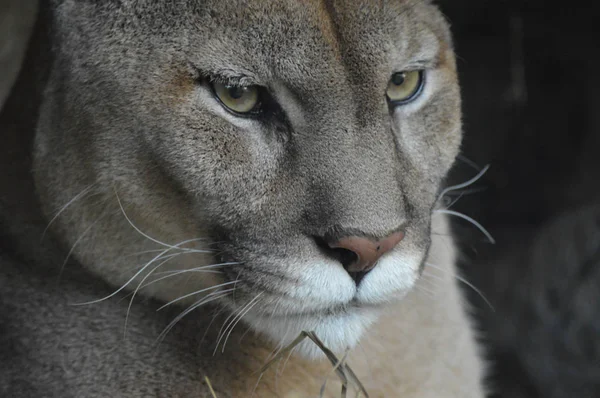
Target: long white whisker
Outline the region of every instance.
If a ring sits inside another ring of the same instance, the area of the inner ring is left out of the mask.
[[[243,339],[245,338],[248,333],[252,330],[252,326],[250,325],[248,325],[245,330],[240,337],[239,341],[237,341],[241,344]]]
[[[213,292],[204,297],[196,302],[181,313],[170,323],[165,331],[166,333],[174,327],[176,323],[180,321],[181,319],[194,310],[205,304],[218,299],[224,297],[233,291],[233,289],[227,289],[225,290]]]
[[[281,374],[283,374],[284,371],[286,366],[294,352],[299,346],[296,346],[291,349],[284,362],[281,370]]]
[[[275,391],[279,391],[280,390],[279,385],[280,373],[279,373],[283,358],[279,358],[277,361],[277,366],[275,370]],[[282,340],[276,347],[277,351],[275,355],[278,355],[284,347],[281,343],[284,341]]]
[[[160,248],[162,249],[155,249],[142,251],[129,254],[123,257],[126,257],[124,258],[130,257],[141,256],[139,255],[154,253],[161,251],[165,249]],[[179,249],[182,250],[183,250],[183,248]]]
[[[194,272],[203,271],[209,269],[221,267],[231,265],[238,265],[241,263],[237,262],[228,262],[224,263],[221,263],[208,265],[197,267],[181,270],[173,270],[160,272],[155,274],[156,275],[172,274],[169,276],[175,276],[179,274],[190,272]]]
[[[141,274],[142,272],[156,261],[160,259],[167,253],[173,249],[167,248],[160,253],[152,259],[147,263],[124,284],[118,289],[109,295],[103,298],[87,302],[82,303],[78,303],[72,304],[77,306],[84,305],[93,304],[104,301],[114,296],[120,292]],[[174,248],[178,248],[175,245]]]
[[[227,290],[215,292],[211,293],[197,302],[192,305],[187,309],[178,315],[163,331],[157,338],[157,342],[161,341],[166,335],[175,325],[178,322],[189,313],[203,305],[221,298],[224,297],[234,290],[232,289],[227,289]]]
[[[172,249],[177,250],[181,250],[180,252],[162,256],[163,259],[169,258],[170,259],[177,256],[185,254],[192,254],[196,252],[188,251],[186,249],[181,247],[182,246],[188,243],[189,243],[203,239],[204,238],[197,238],[195,239],[190,239],[180,242],[172,247],[167,252],[171,250]],[[158,267],[157,267],[147,275],[146,276],[142,281],[142,282],[155,271]],[[164,264],[166,262],[162,262],[160,265]]]
[[[280,340],[280,341],[271,352],[265,361],[265,363],[269,362],[271,359],[277,357],[285,346],[284,342],[285,342],[290,332],[289,328],[284,335]]]
[[[160,254],[156,256],[145,265],[133,276],[124,284],[118,289],[109,295],[103,298],[87,302],[82,303],[78,303],[72,304],[77,306],[84,305],[93,304],[104,301],[114,296],[120,292],[134,280],[148,267],[153,263],[162,257],[162,256],[172,249],[169,248],[164,250]]]
[[[419,280],[419,283],[426,283],[426,286],[433,288],[434,290],[438,290],[440,286],[438,285],[436,281],[430,279],[425,277],[426,276],[430,276],[430,274],[425,274],[424,272],[422,276]]]
[[[480,290],[466,279],[439,266],[430,263],[426,263],[426,266],[433,268],[446,273],[455,278],[470,288],[478,294],[490,308],[491,310],[495,312],[495,308],[491,303]],[[435,278],[439,280],[443,280],[443,278],[429,272],[427,276]]]
[[[98,303],[113,297],[121,291],[140,275],[143,271],[165,254],[174,249],[179,250],[184,250],[190,252],[197,252],[206,253],[207,251],[180,248],[181,245],[195,241],[202,240],[202,238],[191,239],[181,242],[176,245],[169,245],[152,238],[145,234],[134,225],[125,212],[115,187],[115,194],[121,211],[128,222],[133,228],[143,236],[154,242],[162,245],[167,248],[156,256],[145,265],[121,287],[106,297],[100,299],[82,303],[78,303],[72,304],[78,306]]]
[[[202,267],[198,267],[189,270],[169,271],[162,272],[158,273],[154,273],[154,275],[164,275],[162,277],[153,280],[142,286],[140,289],[142,289],[161,281],[187,272],[210,273],[221,274],[221,271],[214,271],[210,269],[202,269]],[[212,268],[217,266],[205,266],[208,268]],[[177,253],[180,254],[186,254],[184,253]],[[164,276],[165,272],[167,275]]]
[[[209,273],[218,274],[222,274],[222,272],[220,271],[193,269],[195,270],[186,271],[188,270],[183,271],[169,272],[170,273],[159,278],[153,280],[142,286],[141,289],[145,288],[156,283],[169,278],[174,277],[180,274],[187,272]],[[156,272],[155,275],[157,274]]]
[[[414,288],[417,292],[420,292],[424,294],[429,298],[431,299],[435,299],[436,295],[437,294],[433,291],[423,287],[424,286],[419,285],[415,285]]]
[[[217,344],[216,344],[213,352],[213,356],[217,354],[216,353],[218,349],[219,343],[222,339],[222,335],[226,332],[226,324],[228,328],[229,323],[228,323],[230,319],[232,319],[236,314],[237,310],[233,310],[229,315],[224,321],[217,335]],[[240,311],[244,309],[246,307],[243,307]]]
[[[137,293],[147,278],[157,269],[166,263],[170,261],[178,255],[184,254],[186,253],[176,253],[176,255],[170,256],[161,262],[149,272],[144,276],[134,291],[129,302],[126,314],[124,325],[124,335],[126,335],[128,319],[131,308],[135,297]]]
[[[173,245],[171,245],[156,239],[148,235],[139,229],[132,221],[128,216],[125,211],[119,196],[118,195],[116,188],[114,188],[115,194],[120,208],[123,215],[132,228],[144,237],[151,241],[168,248],[173,249],[185,250],[186,251],[204,253],[209,253],[212,251],[204,250],[190,249],[178,247]],[[205,238],[196,238],[198,239],[191,240],[188,242],[202,240]]]
[[[183,252],[180,252],[176,253],[172,253],[167,255],[163,255],[160,259],[169,259],[173,257],[176,257],[183,254],[188,254],[190,253]],[[119,273],[119,275],[123,275],[139,269],[142,267],[139,264],[134,267],[130,267],[123,271]],[[166,249],[162,249],[160,251],[162,252]]]
[[[254,300],[251,300],[242,307],[238,309],[233,311],[225,320],[219,332],[216,345],[214,350],[213,355],[215,355],[218,349],[220,342],[229,328],[230,325],[234,322],[238,315],[242,313],[252,302]]]
[[[476,176],[467,181],[463,183],[448,187],[444,189],[441,193],[439,197],[441,198],[444,197],[447,193],[461,189],[469,186],[473,184],[479,180],[489,169],[491,165],[486,165]]]
[[[265,373],[261,373],[258,378],[253,389],[251,393],[250,398],[253,398],[255,394],[256,390],[257,389],[264,374]]]
[[[232,321],[232,325],[228,332],[223,344],[222,350],[222,354],[224,352],[226,344],[232,332],[235,328],[236,326],[247,313],[258,303],[257,299],[264,293],[260,292],[251,302],[251,304],[244,312],[239,314],[234,324]]]
[[[475,162],[468,158],[462,154],[458,154],[456,158],[459,160],[463,162],[472,168],[477,171],[481,170],[481,167]]]
[[[159,308],[156,310],[159,311],[163,309],[172,304],[201,293],[222,287],[237,283],[237,281],[232,281],[230,282],[229,282],[213,286],[206,288],[187,294],[176,299],[170,301]]]
[[[456,211],[450,210],[441,209],[433,211],[436,213],[439,213],[451,215],[461,218],[469,222],[481,231],[492,244],[496,243],[495,239],[492,236],[482,225],[472,218],[462,213]]]
[[[223,266],[230,265],[234,265],[239,263],[218,263],[220,264],[215,264],[204,266],[181,270],[174,270],[159,272],[153,272],[153,275],[167,275],[153,280],[140,287],[142,289],[153,284],[165,279],[176,276],[180,274],[188,272],[211,273],[215,273],[219,274],[223,272],[219,271],[212,271],[211,269]],[[190,252],[180,252],[162,256],[162,259],[165,259],[185,254],[195,254]],[[122,274],[130,272],[141,267],[139,265],[132,268],[128,268],[128,269],[122,272]],[[132,293],[131,293],[122,298],[128,298]]]
[[[210,330],[210,328],[216,319],[225,309],[226,308],[222,307],[215,311],[213,316],[212,316],[211,320],[206,328],[199,345],[201,346],[204,342],[208,333]],[[235,285],[233,289],[235,292]]]
[[[88,226],[76,240],[71,247],[64,260],[60,270],[58,278],[60,279],[63,273],[65,267],[73,253],[76,247],[92,228],[98,224],[103,218],[107,216],[107,214],[101,214],[95,221]]]
[[[244,268],[240,267],[241,268],[238,273],[236,277],[236,280],[240,281],[240,276],[243,271],[243,269]],[[235,306],[236,304],[237,306],[236,302],[236,298],[235,291],[232,295],[232,300]],[[234,285],[234,288],[237,288],[237,285]]]
[[[42,239],[44,238],[47,232],[50,227],[67,208],[85,195],[91,191],[91,189],[98,183],[94,183],[89,185],[78,194],[74,197],[62,207],[50,221],[44,230],[42,234]]]
[[[281,351],[285,346],[284,341],[286,341],[287,337],[290,332],[289,329],[288,329],[283,336],[279,341],[279,342],[267,357],[267,358],[264,363],[267,363],[273,358],[277,357]],[[277,372],[274,373],[277,375]],[[277,380],[274,381],[277,382]]]
[[[169,258],[165,259],[144,276],[134,291],[129,303],[126,315],[125,322],[124,333],[126,333],[126,330],[129,312],[131,308],[134,299],[138,291],[143,284],[150,275],[157,269],[177,256],[169,256]],[[190,239],[181,242],[174,246],[175,248],[179,248],[179,247],[198,239]],[[179,252],[175,255],[188,254],[188,252]],[[167,249],[170,250],[172,249]]]
[[[288,329],[284,335],[280,340],[274,351],[271,353],[266,361],[267,364],[271,358],[276,358],[280,356],[280,354],[285,347],[285,342],[288,336],[292,329]],[[276,391],[279,391],[279,379],[282,374],[281,372],[282,360],[284,358],[279,358],[277,368],[275,371],[275,379]]]
[[[446,209],[449,209],[461,199],[464,195],[464,193],[460,193],[460,195],[459,195],[446,206]]]
[[[151,281],[145,284],[138,289],[141,290],[155,283],[168,278],[172,276],[177,276],[175,275],[168,275]],[[130,297],[135,293],[133,292],[129,292],[129,293],[122,297],[119,301],[119,302]],[[212,273],[221,274],[221,272],[219,271],[212,271],[208,270],[206,271],[196,271],[194,272],[208,273]],[[163,257],[164,258],[167,256]]]
[[[228,318],[227,317],[222,327],[219,332],[219,333],[213,354],[213,357],[217,351],[221,341],[225,336],[230,327],[236,320],[239,315],[247,308],[251,305],[252,301],[250,301],[240,308],[232,312]]]

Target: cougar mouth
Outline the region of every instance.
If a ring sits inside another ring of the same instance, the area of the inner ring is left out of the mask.
[[[280,318],[317,317],[325,318],[329,317],[333,317],[354,312],[357,311],[380,310],[386,306],[381,303],[362,303],[354,298],[352,300],[346,303],[326,307],[319,309],[309,310],[291,311],[284,314],[269,311],[269,308],[261,309],[259,316],[265,318],[271,318],[275,319]]]

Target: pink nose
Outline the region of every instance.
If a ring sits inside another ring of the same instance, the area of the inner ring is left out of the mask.
[[[349,264],[346,268],[348,272],[367,272],[373,269],[380,258],[386,253],[392,250],[404,237],[404,233],[399,231],[379,240],[372,240],[367,238],[352,236],[343,238],[336,242],[329,243],[330,247],[336,249],[344,249],[353,252],[356,256],[356,260]]]

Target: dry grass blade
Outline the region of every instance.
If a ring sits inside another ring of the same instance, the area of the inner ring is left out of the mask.
[[[365,388],[350,367],[346,364],[342,364],[342,366],[338,368],[337,372],[341,379],[343,383],[342,390],[342,397],[345,397],[345,391],[347,387],[348,382],[348,378],[358,387],[360,392],[364,394],[366,398],[368,398],[368,394]],[[307,337],[311,339],[325,354],[331,362],[334,367],[339,361],[333,352],[326,347],[319,339],[314,332],[308,332]]]
[[[336,355],[324,345],[314,332],[310,332],[302,331],[295,340],[290,343],[289,345],[282,349],[269,361],[260,369],[261,376],[267,370],[278,360],[290,352],[307,338],[308,338],[323,352],[334,367],[334,370],[342,382],[342,386],[341,397],[346,398],[348,386],[349,381],[359,389],[358,394],[362,393],[366,398],[370,397],[369,396],[365,388],[355,374],[348,365],[338,359]]]
[[[327,382],[332,373],[336,372],[339,367],[344,365],[346,359],[348,354],[349,354],[349,350],[346,350],[346,352],[339,362],[332,368],[326,377],[321,388],[320,393],[320,398],[323,398],[327,384]]]
[[[302,332],[294,341],[284,348],[282,349],[269,361],[260,369],[260,374],[263,374],[267,369],[271,367],[274,362],[279,359],[284,355],[289,353],[307,337],[306,332]]]
[[[335,368],[335,371],[338,375],[342,382],[342,397],[344,397],[345,386],[346,387],[348,383],[348,379],[344,370],[344,366],[340,367],[335,367],[340,361],[333,352],[326,347],[319,339],[314,332],[309,332],[305,335],[314,342],[313,343],[323,351],[329,360]]]
[[[213,398],[217,398],[217,396],[208,377],[206,375],[205,377],[205,381]]]

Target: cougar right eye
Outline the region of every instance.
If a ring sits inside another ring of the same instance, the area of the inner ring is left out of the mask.
[[[386,93],[389,102],[394,106],[406,104],[416,98],[422,90],[424,83],[424,70],[414,70],[412,71],[407,71],[394,73],[389,81]]]
[[[260,105],[259,86],[244,86],[228,85],[216,82],[211,83],[214,94],[221,104],[227,109],[238,114],[248,114],[256,112]]]

